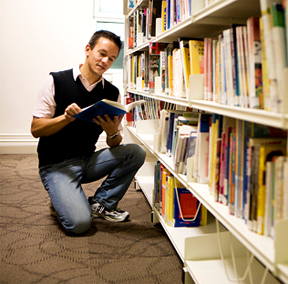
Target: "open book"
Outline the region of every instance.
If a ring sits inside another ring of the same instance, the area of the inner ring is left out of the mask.
[[[112,118],[115,116],[120,116],[129,112],[136,106],[136,105],[147,102],[144,100],[138,100],[131,103],[125,106],[124,107],[121,103],[105,99],[101,100],[96,103],[83,109],[82,110],[82,111],[74,116],[76,118],[88,121],[93,122],[93,118],[96,118],[99,114],[102,118],[105,114],[107,114]]]

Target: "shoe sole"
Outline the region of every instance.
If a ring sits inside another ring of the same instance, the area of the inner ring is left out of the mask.
[[[129,214],[125,216],[122,218],[117,219],[113,218],[110,217],[105,215],[94,213],[92,213],[92,217],[95,218],[102,218],[108,221],[113,222],[122,222],[128,219],[129,218]]]

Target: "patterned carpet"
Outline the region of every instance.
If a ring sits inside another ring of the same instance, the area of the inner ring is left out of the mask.
[[[89,232],[80,237],[68,236],[63,232],[55,218],[51,216],[48,208],[49,200],[38,175],[36,155],[0,155],[0,238],[0,283],[24,283],[77,283],[86,284],[95,283],[99,284],[112,283],[132,284],[143,283],[171,283],[175,284],[182,283],[182,264],[161,226],[154,226],[150,220],[150,207],[141,191],[137,191],[131,186],[119,206],[130,212],[130,220],[124,223],[113,223],[100,219],[95,219]],[[85,185],[84,189],[87,196],[91,196],[97,187],[97,183]]]

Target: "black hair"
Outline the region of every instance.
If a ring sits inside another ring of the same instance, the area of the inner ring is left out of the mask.
[[[118,46],[119,50],[119,52],[122,48],[122,43],[120,37],[113,33],[109,31],[105,30],[98,30],[100,31],[96,31],[92,36],[89,41],[89,44],[91,48],[91,50],[94,48],[97,43],[99,39],[99,38],[103,37],[107,39],[108,39],[113,42]]]

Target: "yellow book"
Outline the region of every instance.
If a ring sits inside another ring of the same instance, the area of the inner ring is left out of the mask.
[[[201,214],[200,225],[202,226],[207,225],[207,211],[206,207],[204,207],[203,203],[201,206],[201,212],[200,210]]]
[[[162,10],[161,14],[162,22],[162,32],[166,31],[167,29],[167,13],[166,0],[162,0]]]
[[[173,226],[173,213],[174,205],[173,207],[174,201],[174,187],[175,179],[173,176],[169,176],[168,179],[168,187],[167,202],[168,206],[167,207],[167,221],[166,221],[169,226]]]
[[[190,66],[190,57],[189,44],[189,40],[184,39],[180,38],[179,41],[179,46],[181,51],[181,55],[184,80],[186,96],[186,98],[189,98],[189,84]]]
[[[200,40],[189,40],[189,44],[190,64],[190,75],[199,74],[204,74],[204,41]]]
[[[169,55],[168,58],[168,68],[169,76],[169,80],[168,84],[170,92],[170,95],[173,95],[173,55]]]
[[[164,168],[163,167],[162,173],[162,177],[161,175],[162,180],[161,187],[161,191],[160,208],[160,214],[164,217],[165,215],[166,204],[165,206],[166,199],[166,178],[168,174],[168,170]]]
[[[259,21],[260,29],[261,46],[262,50],[261,49],[262,55],[262,80],[263,96],[263,100],[265,101],[260,101],[261,108],[265,107],[264,108],[264,109],[269,111],[270,109],[270,100],[269,81],[268,70],[266,54],[266,50],[264,36],[264,31],[262,18],[260,17]]]
[[[266,163],[267,161],[271,161],[274,156],[280,156],[285,155],[286,147],[286,145],[274,144],[270,144],[265,145],[262,145],[259,150],[259,170],[258,183],[257,206],[257,233],[263,235],[264,231],[264,225],[265,205],[266,185],[265,185]]]

